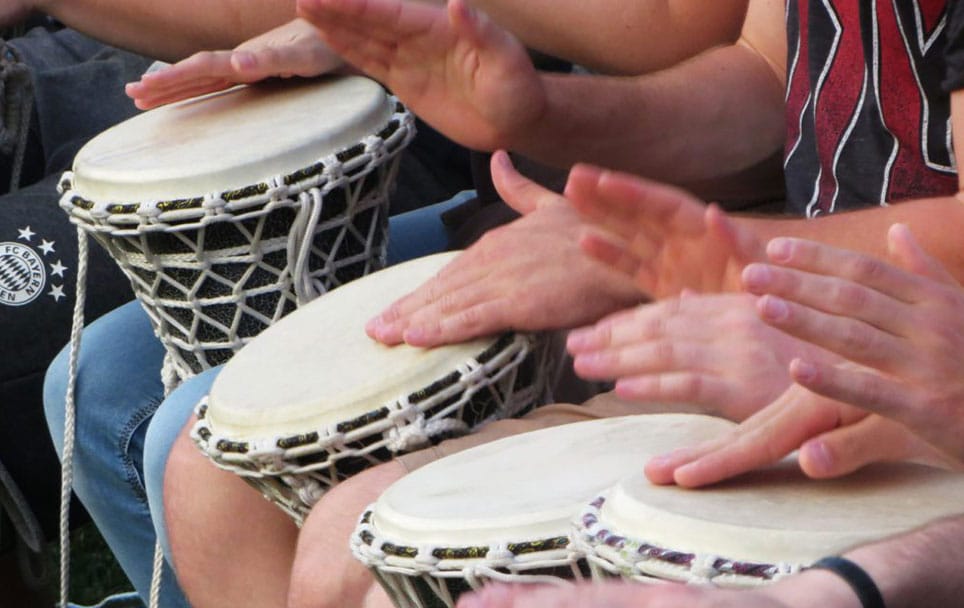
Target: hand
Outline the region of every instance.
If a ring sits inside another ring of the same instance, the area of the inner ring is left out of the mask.
[[[145,110],[175,101],[225,89],[237,84],[256,82],[270,77],[313,76],[331,72],[342,66],[343,62],[322,40],[313,26],[302,19],[297,19],[247,41],[232,50],[202,51],[168,67],[143,75],[140,81],[127,84],[126,91],[138,108]]]
[[[683,448],[652,459],[645,467],[646,476],[654,483],[663,484],[675,483],[684,487],[697,487],[715,483],[776,462],[799,448],[798,461],[802,471],[813,479],[841,476],[873,462],[907,460],[938,466],[949,466],[947,459],[931,446],[899,423],[868,413],[864,410],[817,395],[798,385],[793,385],[773,403],[752,416],[731,431],[716,439],[694,447]]]
[[[759,304],[762,318],[777,328],[835,352],[861,365],[842,367],[809,360],[795,361],[790,370],[795,381],[815,392],[849,403],[898,421],[960,464],[964,463],[964,337],[964,290],[939,263],[921,249],[905,225],[893,225],[888,234],[889,254],[904,270],[866,256],[797,239],[775,239],[766,249],[772,261],[780,266],[754,265],[747,268],[743,276],[748,290],[763,295]]]
[[[816,360],[836,361],[836,356],[770,327],[760,319],[755,307],[756,297],[746,294],[685,295],[641,306],[613,314],[592,326],[570,333],[567,346],[574,359],[575,370],[581,377],[592,380],[616,379],[615,391],[619,396],[632,401],[656,403],[691,403],[705,408],[706,413],[740,421],[755,413],[781,395],[792,384],[787,366],[795,357],[804,356]]]
[[[786,608],[798,605],[809,605],[802,602],[798,604],[785,603],[759,591],[732,591],[702,587],[678,585],[643,585],[619,582],[608,582],[601,584],[581,584],[570,587],[521,585],[513,586],[491,584],[474,593],[462,596],[456,608],[543,608],[549,606],[556,608]]]
[[[458,143],[473,149],[488,150],[509,146],[511,138],[524,137],[525,132],[544,112],[547,102],[541,80],[521,43],[482,14],[466,6],[465,0],[451,0],[447,8],[403,0],[298,0],[298,13],[317,26],[326,42],[348,62],[385,85],[423,120]]]
[[[393,304],[378,317],[370,321],[366,329],[371,337],[387,344],[394,344],[404,341],[415,346],[430,346],[461,341],[510,329],[526,331],[572,327],[593,321],[606,314],[641,301],[642,296],[624,276],[584,256],[576,243],[581,225],[578,216],[562,197],[528,180],[515,171],[506,153],[493,154],[492,171],[495,185],[506,202],[525,216],[509,224],[490,231],[426,283]]]
[[[707,206],[682,190],[630,175],[604,170],[586,165],[577,165],[571,171],[565,194],[587,222],[599,229],[584,236],[580,244],[589,255],[633,277],[641,290],[655,298],[671,296],[686,288],[701,292],[739,289],[739,273],[748,262],[764,259],[764,249],[757,235],[725,214],[714,205]]]

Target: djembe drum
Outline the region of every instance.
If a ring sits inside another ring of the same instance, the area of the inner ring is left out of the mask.
[[[666,580],[729,587],[744,587],[764,584],[804,569],[821,558],[841,553],[862,544],[900,534],[939,518],[960,513],[964,498],[964,475],[908,463],[879,463],[839,479],[819,480],[805,478],[792,457],[773,467],[749,473],[732,480],[696,491],[650,484],[640,472],[629,476],[589,503],[577,517],[573,537],[574,546],[589,558],[594,578],[620,577],[643,582]]]
[[[513,333],[425,350],[404,344],[389,347],[371,340],[363,330],[367,320],[442,268],[456,254],[448,253],[421,258],[389,268],[337,288],[289,315],[261,334],[225,366],[197,409],[198,419],[191,436],[214,463],[243,477],[300,523],[326,489],[360,470],[447,437],[463,434],[492,419],[522,414],[546,401],[558,366],[553,340],[548,336]]]
[[[453,607],[460,594],[492,580],[516,583],[561,583],[590,576],[585,558],[571,546],[569,534],[574,517],[591,498],[629,473],[640,470],[650,456],[715,437],[734,426],[723,419],[692,415],[662,414],[612,418],[568,424],[505,438],[451,455],[420,468],[391,485],[364,513],[351,539],[352,554],[371,570],[398,608]]]
[[[61,182],[61,205],[75,223],[94,236],[108,250],[127,275],[167,351],[166,369],[182,378],[227,361],[244,344],[287,313],[329,289],[383,266],[386,246],[388,196],[396,172],[399,153],[414,135],[412,116],[376,83],[362,77],[332,77],[324,79],[240,87],[145,112],[102,133],[83,147]]]

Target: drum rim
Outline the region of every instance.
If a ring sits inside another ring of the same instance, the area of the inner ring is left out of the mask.
[[[601,512],[610,492],[605,492],[597,496],[582,509],[573,522],[571,536],[574,547],[596,565],[610,572],[618,571],[632,578],[651,579],[655,577],[683,581],[710,581],[716,583],[724,582],[732,586],[746,586],[772,582],[805,569],[810,564],[779,562],[769,563],[731,558],[723,555],[714,555],[673,549],[649,542],[634,534],[622,533],[603,523]]]
[[[316,425],[304,431],[283,436],[268,436],[252,437],[242,440],[221,439],[209,426],[209,420],[206,416],[208,395],[204,396],[198,403],[195,409],[198,419],[197,429],[205,429],[209,436],[232,445],[230,450],[219,450],[215,453],[225,454],[229,453],[244,454],[255,451],[252,447],[270,443],[281,444],[275,446],[285,450],[293,449],[310,444],[317,445],[322,438],[328,437],[331,443],[338,441],[340,435],[357,431],[379,422],[391,420],[393,413],[401,410],[398,404],[404,403],[417,405],[453,387],[466,387],[470,373],[464,373],[458,370],[467,367],[470,362],[484,365],[495,359],[512,354],[517,354],[519,360],[512,359],[498,368],[505,371],[517,366],[527,356],[539,348],[539,338],[534,334],[519,332],[506,332],[495,338],[478,353],[452,366],[454,370],[445,372],[422,387],[387,400],[346,420]],[[203,441],[208,442],[210,438],[204,437]]]
[[[315,188],[324,194],[342,185],[342,181],[353,181],[365,176],[377,167],[391,160],[404,150],[415,134],[414,117],[396,97],[389,95],[388,102],[394,110],[382,127],[361,141],[328,153],[312,164],[282,175],[273,176],[242,187],[208,193],[193,197],[162,200],[97,202],[86,198],[73,188],[73,170],[65,171],[58,184],[60,195],[59,206],[69,215],[72,222],[89,232],[126,236],[145,232],[187,230],[213,222],[236,221],[262,215],[286,201],[289,206],[297,205],[299,195]]]

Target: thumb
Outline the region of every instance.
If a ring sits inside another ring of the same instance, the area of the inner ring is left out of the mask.
[[[531,213],[541,207],[545,207],[558,201],[562,197],[520,174],[515,168],[508,154],[503,150],[498,150],[491,156],[491,170],[493,182],[499,195],[511,208],[524,215]]]
[[[829,478],[842,476],[855,471],[871,463],[909,459],[925,462],[941,460],[936,450],[915,436],[904,426],[892,420],[876,415],[871,415],[853,424],[835,429],[811,439],[801,446],[798,457],[800,468],[811,478]]]
[[[739,224],[714,203],[708,206],[705,213],[704,220],[709,234],[723,243],[732,253],[733,258],[741,264],[747,264],[754,261],[765,260],[765,247],[758,235],[752,231]]]

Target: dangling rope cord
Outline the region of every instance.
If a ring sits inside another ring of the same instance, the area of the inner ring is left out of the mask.
[[[82,331],[84,324],[84,310],[86,291],[86,280],[88,257],[88,241],[86,233],[78,226],[78,265],[70,343],[68,370],[68,380],[65,403],[65,418],[61,484],[60,527],[59,533],[60,555],[60,608],[67,608],[70,560],[69,549],[69,509],[72,490],[75,431],[75,392],[78,360]]]

